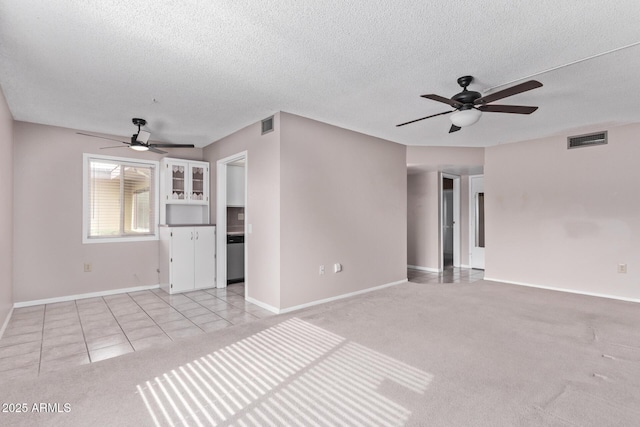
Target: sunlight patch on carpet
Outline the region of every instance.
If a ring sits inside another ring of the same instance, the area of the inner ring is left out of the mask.
[[[414,393],[423,394],[432,380],[432,375],[299,319],[293,318],[170,371],[137,386],[137,390],[155,425],[195,425],[199,426],[218,425],[256,426],[308,425],[312,426],[335,425],[379,425],[400,426],[406,423],[412,412],[379,392],[380,386],[385,381],[392,381]]]

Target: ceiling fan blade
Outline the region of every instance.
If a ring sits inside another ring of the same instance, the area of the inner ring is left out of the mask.
[[[433,117],[437,116],[451,113],[456,110],[451,110],[453,111],[448,111],[436,114],[421,118],[417,119],[407,122],[396,125],[396,127],[398,127],[413,123],[419,121],[427,119]]]
[[[160,154],[165,154],[168,152],[161,150],[157,149],[152,146],[149,146],[149,151]]]
[[[525,82],[503,90],[493,93],[477,99],[474,102],[476,105],[489,103],[494,101],[518,94],[524,92],[537,88],[542,87],[542,83],[535,80],[531,80],[526,82]]]
[[[141,143],[146,144],[150,137],[150,133],[142,130],[137,134],[136,141]]]
[[[151,147],[155,147],[172,148],[194,148],[196,147],[192,144],[183,144],[163,143],[153,143],[148,145]]]
[[[450,127],[449,133],[451,133],[459,131],[462,128],[452,124],[451,129]]]
[[[539,107],[525,106],[503,105],[483,105],[476,108],[479,110],[485,112],[510,113],[517,114],[530,114],[536,111]]]
[[[126,147],[118,146],[111,146],[107,147],[100,147],[100,149],[105,149],[120,148],[124,148]]]
[[[460,108],[463,104],[457,101],[437,95],[433,94],[424,94],[426,95],[421,95],[421,97],[448,104],[449,105],[455,108]]]
[[[80,132],[76,132],[76,134],[93,137],[102,139],[115,141],[120,142],[121,142],[124,144],[129,144],[128,142],[124,142],[120,140],[115,139],[101,136],[84,133]]]

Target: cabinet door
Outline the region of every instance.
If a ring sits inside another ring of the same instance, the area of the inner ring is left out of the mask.
[[[209,179],[208,170],[208,165],[199,163],[189,163],[189,170],[190,188],[189,201],[193,204],[208,204],[208,183]]]
[[[190,184],[189,173],[189,164],[186,162],[172,162],[167,164],[168,173],[167,174],[167,185],[168,193],[166,203],[188,203],[189,201]]]
[[[215,287],[216,260],[215,256],[216,250],[215,227],[195,227],[195,253],[194,258],[195,288]]]
[[[181,292],[194,289],[194,246],[195,232],[193,227],[172,227],[170,258],[171,256],[171,276],[170,278],[171,292]]]
[[[228,165],[227,168],[227,206],[244,206],[245,202],[245,168],[241,166]]]

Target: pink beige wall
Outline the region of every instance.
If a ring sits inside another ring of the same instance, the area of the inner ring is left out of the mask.
[[[13,118],[1,88],[0,89],[0,194],[2,198],[0,205],[0,331],[13,305],[13,223],[14,219],[13,208]]]
[[[14,131],[14,302],[21,302],[158,284],[157,267],[158,252],[157,241],[121,243],[82,244],[82,203],[83,153],[106,154],[99,148],[110,142],[75,134],[76,130],[15,121]],[[159,160],[161,156],[151,153],[139,153],[126,149],[120,150],[109,150],[108,155]],[[188,155],[196,159],[202,159],[202,149],[189,150]],[[91,263],[93,272],[83,273],[83,263]],[[183,150],[170,152],[171,157],[183,157]]]
[[[566,135],[486,148],[485,179],[486,209],[486,278],[587,293],[640,300],[640,170],[638,163],[640,156],[640,124],[606,128],[581,129],[572,134],[608,130],[609,145],[567,150]],[[618,263],[627,263],[628,274],[617,274]]]
[[[440,267],[440,260],[439,245],[440,237],[439,214],[439,172],[433,171],[431,172],[410,173],[407,178],[407,265],[414,267],[420,267],[437,271]]]
[[[215,166],[218,160],[247,150],[247,203],[245,221],[252,226],[253,232],[245,237],[248,250],[248,296],[281,310],[406,279],[406,154],[403,146],[286,113],[277,113],[275,117],[275,131],[261,136],[259,122],[205,147],[204,158],[211,163],[213,171],[211,180],[212,200],[215,200],[216,179]],[[335,261],[343,264],[344,271],[338,274],[332,273]],[[326,272],[322,277],[318,274],[320,264],[325,264]],[[215,219],[215,204],[211,212]]]
[[[281,113],[281,308],[285,309],[406,279],[406,147],[401,145],[291,114]],[[333,271],[333,263],[342,263],[343,271],[337,274]],[[325,275],[319,276],[319,265],[325,265]]]
[[[439,199],[441,191],[440,184],[440,171],[460,176],[460,262],[462,266],[469,266],[469,174],[481,174],[483,170],[485,148],[408,146],[406,162],[408,167],[407,196],[408,215],[407,232],[407,264],[432,270],[440,269],[442,255],[440,249],[441,232]]]
[[[216,223],[216,207],[217,161],[243,151],[247,151],[247,205],[245,211],[245,222],[252,225],[252,233],[245,236],[248,253],[247,258],[248,267],[246,289],[248,297],[274,307],[279,307],[280,295],[280,127],[280,115],[276,114],[274,120],[274,131],[261,136],[261,123],[259,122],[244,128],[204,148],[204,160],[209,161],[211,168],[211,221]]]

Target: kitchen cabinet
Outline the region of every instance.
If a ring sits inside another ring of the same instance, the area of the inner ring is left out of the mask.
[[[244,166],[227,165],[227,206],[238,207],[243,207],[245,204],[245,170]]]
[[[160,230],[160,256],[159,263],[160,283],[161,287],[171,294],[205,288],[216,287],[216,241],[215,236],[216,226],[182,226],[178,227],[162,226]]]
[[[164,158],[161,165],[160,224],[207,224],[209,220],[209,163],[205,162],[171,158]]]
[[[164,184],[162,194],[162,198],[165,203],[172,204],[190,204],[209,205],[209,163],[176,159],[166,158],[163,161],[162,170],[164,174],[163,181]]]

